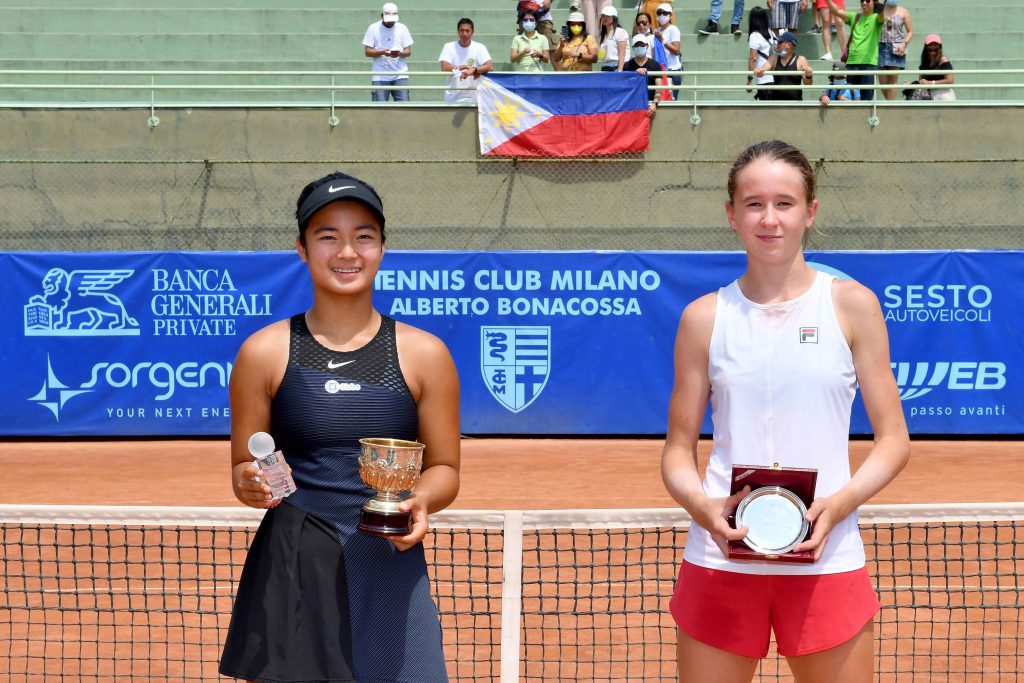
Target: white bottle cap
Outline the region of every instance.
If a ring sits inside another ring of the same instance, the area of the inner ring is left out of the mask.
[[[256,458],[262,458],[272,454],[275,450],[275,443],[273,437],[268,433],[260,431],[253,434],[248,441],[248,449],[251,455]]]

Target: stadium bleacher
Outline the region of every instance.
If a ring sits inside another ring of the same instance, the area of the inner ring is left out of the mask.
[[[6,0],[0,4],[0,69],[246,71],[370,71],[370,61],[363,56],[361,40],[367,26],[379,18],[379,3],[365,0],[343,3],[320,0],[145,0],[129,3],[106,0]],[[1024,26],[1019,0],[980,0],[974,4],[951,0],[908,1],[918,38],[911,47],[908,64],[916,65],[924,34],[940,33],[957,70],[1024,68],[1024,56],[1020,49]],[[471,9],[437,5],[436,0],[403,0],[399,3],[401,19],[410,29],[416,42],[409,64],[412,71],[437,71],[437,57],[443,44],[454,39],[457,19],[469,15],[476,23],[476,39],[489,47],[498,70],[509,69],[508,49],[514,27],[514,8],[510,0],[478,0]],[[699,36],[696,31],[706,23],[706,2],[685,6],[681,12],[682,54],[686,71],[741,70],[746,69],[746,36]],[[7,91],[2,98],[46,102],[65,102],[85,97],[112,102],[128,99],[124,91],[87,93],[80,90]],[[960,97],[975,100],[1020,100],[1022,90],[982,87]],[[817,60],[823,51],[819,37],[806,35],[798,47],[820,73],[829,68],[829,63]],[[227,98],[221,90],[162,96],[163,101],[213,102]],[[285,83],[287,79],[254,75],[208,80],[204,83]],[[292,102],[325,97],[321,94],[275,91],[268,99]],[[1020,75],[970,76],[973,83],[1020,82]],[[88,80],[97,84],[140,83],[124,75],[103,75]],[[363,89],[337,92],[337,101],[362,102],[369,98]],[[554,0],[555,25],[565,22],[570,0]],[[631,27],[634,3],[616,0],[624,25]],[[750,98],[743,90],[716,92],[711,100],[745,100]],[[441,101],[440,90],[425,90],[413,95],[418,102]],[[336,84],[366,85],[365,75],[337,76]],[[814,25],[810,11],[801,16],[802,31]],[[725,76],[704,76],[700,82],[734,82]],[[47,82],[82,82],[71,77],[56,76]],[[14,82],[40,82],[38,77],[11,77]],[[184,76],[164,83],[189,82]]]

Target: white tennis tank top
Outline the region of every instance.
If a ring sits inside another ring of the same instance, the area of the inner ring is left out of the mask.
[[[848,443],[851,407],[856,388],[856,377],[850,349],[835,314],[832,299],[832,276],[818,272],[810,289],[795,299],[777,304],[757,304],[744,297],[736,281],[719,290],[709,354],[713,434],[713,448],[703,488],[709,497],[729,496],[732,464],[773,465],[818,469],[815,497],[827,497],[841,488],[850,478]],[[855,512],[833,528],[821,558],[814,564],[736,561],[726,559],[704,528],[692,525],[684,555],[688,562],[704,567],[750,574],[825,574],[855,570],[866,564]]]

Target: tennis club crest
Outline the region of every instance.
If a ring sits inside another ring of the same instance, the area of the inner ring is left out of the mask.
[[[548,326],[507,326],[493,327],[481,327],[481,368],[485,384],[493,397],[511,412],[518,413],[531,404],[540,394],[546,385],[550,370],[551,332]]]

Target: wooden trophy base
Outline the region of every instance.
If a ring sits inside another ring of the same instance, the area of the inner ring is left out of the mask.
[[[368,510],[364,508],[361,512],[358,527],[359,531],[371,535],[387,538],[406,536],[410,531],[410,512],[384,512]]]

